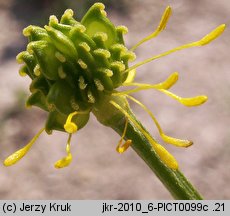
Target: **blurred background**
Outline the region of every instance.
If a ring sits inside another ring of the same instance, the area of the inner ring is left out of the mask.
[[[131,148],[122,155],[117,154],[115,150],[119,137],[114,131],[99,124],[92,114],[86,127],[73,136],[72,145],[73,163],[68,167],[57,171],[52,164],[65,155],[66,134],[59,132],[55,132],[50,136],[43,134],[30,151],[18,164],[7,168],[1,165],[5,158],[10,154],[25,145],[45,123],[47,114],[37,108],[28,109],[24,108],[25,101],[29,94],[28,88],[30,81],[28,77],[23,78],[18,75],[19,66],[16,62],[15,57],[20,51],[25,50],[27,41],[22,34],[23,28],[30,24],[44,26],[48,21],[49,15],[55,14],[59,19],[66,8],[72,8],[75,12],[75,16],[79,19],[95,1],[91,0],[0,0],[0,105],[0,162],[0,199],[171,199],[170,195],[158,179]],[[151,109],[156,116],[165,132],[170,135],[177,137],[190,139],[194,141],[194,145],[187,149],[178,148],[171,146],[165,146],[177,158],[181,169],[206,199],[230,199],[230,174],[229,170],[230,166],[230,66],[229,54],[230,48],[230,31],[228,27],[224,34],[212,43],[204,47],[185,50],[152,62],[139,68],[137,74],[136,81],[141,82],[156,83],[162,81],[173,72],[178,71],[180,75],[178,83],[171,90],[182,97],[191,97],[200,94],[208,95],[209,101],[200,107],[189,108],[185,107],[168,97],[151,89],[134,95]],[[196,41],[222,23],[230,24],[230,4],[229,0],[212,1],[208,0],[179,0],[175,1],[159,0],[105,0],[106,10],[110,19],[117,25],[125,25],[130,29],[125,38],[126,43],[129,48],[154,30],[157,25],[166,6],[171,5],[173,9],[173,14],[165,31],[157,38],[142,45],[136,52],[138,61],[188,42]],[[132,108],[142,122],[149,130],[153,136],[160,140],[156,127],[145,112],[134,104],[130,103]]]

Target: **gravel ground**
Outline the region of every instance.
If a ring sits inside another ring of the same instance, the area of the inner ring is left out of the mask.
[[[179,95],[186,97],[202,94],[210,96],[208,102],[202,106],[193,108],[186,108],[166,96],[152,90],[139,93],[134,95],[152,110],[161,124],[165,132],[173,136],[192,139],[195,145],[187,149],[182,149],[171,146],[166,147],[178,159],[181,169],[199,190],[206,199],[230,199],[230,187],[227,186],[230,181],[229,167],[230,163],[229,127],[230,119],[230,95],[229,90],[230,82],[229,63],[230,31],[228,27],[225,32],[219,39],[207,46],[179,52],[155,61],[139,68],[136,79],[140,82],[147,82],[156,83],[163,80],[171,73],[176,71],[180,72],[180,79],[172,90]],[[119,155],[114,151],[119,137],[114,131],[101,125],[91,116],[90,122],[73,137],[72,144],[73,162],[68,168],[57,170],[53,167],[54,162],[62,157],[65,153],[66,134],[54,132],[52,136],[42,135],[27,156],[16,165],[8,168],[0,165],[1,174],[0,179],[0,199],[171,199],[170,195],[157,178],[131,148],[125,154]],[[130,6],[128,15],[122,16],[115,11],[111,11],[108,15],[116,24],[125,24],[129,29],[129,33],[126,37],[127,45],[131,46],[148,34],[156,27],[165,8],[169,3],[173,9],[173,14],[166,30],[157,38],[141,46],[137,51],[138,61],[159,53],[179,45],[199,39],[220,24],[225,23],[229,26],[230,5],[229,0],[210,1],[206,0],[179,0],[175,1],[145,0],[134,0]],[[13,15],[14,11],[10,11],[10,6],[13,0],[7,1],[0,0],[0,72],[1,76],[0,83],[0,119],[1,147],[0,156],[1,162],[12,152],[26,144],[43,125],[47,116],[37,108],[26,110],[23,105],[25,98],[28,94],[29,79],[19,77],[17,72],[19,67],[13,56],[24,44],[21,34],[23,26]],[[160,140],[156,128],[146,113],[134,104],[130,104],[138,117],[156,138]]]

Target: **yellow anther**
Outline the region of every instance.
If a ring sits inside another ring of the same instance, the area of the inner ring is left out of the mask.
[[[76,132],[78,128],[76,124],[72,122],[67,122],[69,123],[65,123],[64,128],[66,132],[71,133],[71,134]]]
[[[204,45],[205,45],[209,43],[214,40],[222,34],[226,27],[226,26],[227,25],[223,24],[219,26],[211,32],[204,37],[200,40],[201,41],[196,42],[203,46]]]
[[[125,96],[127,97],[136,103],[146,111],[150,116],[156,125],[160,135],[164,142],[174,145],[178,147],[188,147],[192,145],[193,143],[192,141],[179,139],[177,138],[171,137],[167,135],[165,135],[157,120],[151,111],[143,104],[139,101],[132,97],[128,95]]]
[[[157,28],[157,30],[159,33],[165,29],[168,21],[172,13],[172,10],[170,6],[167,6],[167,7],[164,12],[162,16],[161,20]]]
[[[124,138],[126,134],[128,124],[128,120],[126,117],[126,120],[124,130],[120,140],[118,143],[117,148],[116,146],[116,151],[121,154],[122,153],[126,151],[132,143],[132,140],[128,139],[128,140],[124,142],[124,144],[122,143]]]
[[[147,41],[150,40],[155,37],[158,36],[159,33],[165,29],[168,21],[172,12],[172,11],[171,7],[168,6],[165,10],[161,18],[161,20],[156,30],[151,34],[143,39],[131,48],[130,50],[133,51],[142,44]]]
[[[71,121],[74,116],[78,114],[79,113],[75,111],[75,112],[69,114],[67,118],[65,125],[64,123],[64,128],[66,132],[70,134],[75,133],[78,129],[77,125]]]
[[[44,128],[40,130],[26,146],[15,152],[5,159],[4,164],[6,166],[10,166],[18,162],[21,158],[25,156],[25,155],[30,149],[35,142],[39,137],[44,130]]]
[[[202,104],[206,102],[208,98],[207,96],[203,95],[198,96],[190,98],[183,98],[178,96],[167,90],[161,89],[158,90],[160,91],[171,97],[176,100],[182,104],[186,106],[197,106]]]
[[[171,154],[162,146],[158,144],[158,145],[155,146],[154,149],[162,161],[169,167],[175,170],[179,169],[178,168],[178,163],[172,154]]]
[[[166,90],[172,87],[178,80],[179,76],[178,72],[175,72],[173,73],[163,82],[155,85],[155,89],[164,89]]]
[[[66,62],[66,59],[64,55],[59,52],[55,52],[55,56],[59,61],[63,63]]]
[[[54,166],[56,167],[54,168],[63,168],[69,165],[72,161],[72,155],[70,151],[70,146],[71,138],[72,134],[69,134],[69,137],[67,142],[66,149],[67,156],[65,157],[64,157],[56,162]]]
[[[126,143],[122,144],[122,141],[124,140],[120,140],[117,147],[116,146],[116,151],[121,154],[125,152],[130,146],[132,144],[132,140],[128,140],[124,142]]]

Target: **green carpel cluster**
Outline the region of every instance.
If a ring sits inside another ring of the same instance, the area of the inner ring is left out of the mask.
[[[49,24],[43,28],[31,25],[24,29],[23,34],[28,37],[29,43],[26,50],[18,54],[17,61],[23,64],[19,72],[21,76],[28,75],[32,81],[30,87],[31,94],[26,103],[27,107],[36,106],[50,113],[49,114],[45,128],[46,132],[50,133],[54,130],[65,131],[64,125],[69,114],[76,111],[84,114],[74,116],[72,120],[80,129],[86,124],[89,118],[89,114],[95,104],[99,103],[102,98],[110,94],[126,80],[128,74],[124,71],[128,68],[128,62],[135,58],[134,52],[128,51],[124,44],[123,35],[127,32],[127,28],[123,26],[115,27],[113,23],[107,18],[104,9],[104,5],[100,3],[96,3],[87,12],[80,22],[76,21],[73,17],[73,11],[69,9],[65,11],[59,22],[55,15],[50,16]]]

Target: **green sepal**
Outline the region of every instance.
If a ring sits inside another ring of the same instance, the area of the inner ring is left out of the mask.
[[[108,38],[108,40],[104,42],[108,49],[112,44],[117,43],[118,40],[116,31],[115,27],[111,21],[106,17],[104,9],[106,7],[101,3],[95,3],[87,12],[82,19],[81,22],[86,28],[86,32],[85,33],[89,35],[91,37],[97,33],[98,32],[103,32],[107,34]]]
[[[29,53],[31,49],[38,62],[41,69],[42,74],[47,78],[51,80],[55,80],[59,79],[58,72],[58,68],[61,64],[55,56],[56,49],[52,44],[45,41],[37,41],[35,42],[30,42],[27,47],[27,48],[29,51]]]
[[[39,107],[44,110],[47,111],[48,111],[48,105],[46,101],[46,97],[42,91],[38,90],[37,90],[33,92],[29,97],[26,102],[26,106],[28,107],[35,106]]]
[[[71,106],[71,101],[74,97],[74,89],[70,87],[70,86],[67,82],[63,80],[60,80],[53,84],[47,96],[47,100],[48,104],[54,104],[57,110],[62,113],[64,114],[68,114],[74,111],[72,107]]]

